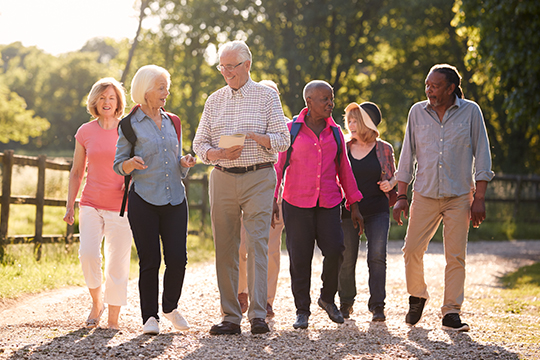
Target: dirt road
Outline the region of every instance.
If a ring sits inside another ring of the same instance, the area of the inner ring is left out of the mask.
[[[499,276],[540,259],[540,241],[490,242],[469,243],[467,265],[466,296],[462,318],[472,326],[469,333],[451,333],[441,330],[440,312],[444,266],[442,243],[432,243],[425,258],[425,267],[431,298],[421,321],[416,327],[409,328],[404,322],[407,305],[401,250],[402,242],[392,241],[389,246],[387,290],[387,322],[373,324],[366,305],[368,297],[365,256],[365,245],[359,257],[357,272],[358,294],[351,319],[342,325],[334,324],[316,304],[320,285],[321,257],[316,255],[313,266],[310,327],[306,330],[294,330],[295,310],[291,292],[286,251],[282,255],[282,265],[274,308],[277,316],[270,322],[272,333],[252,337],[247,319],[243,319],[241,336],[211,336],[207,333],[211,325],[220,321],[219,300],[213,263],[189,264],[179,309],[192,326],[191,330],[184,332],[174,332],[170,323],[165,319],[161,321],[161,334],[157,336],[142,335],[137,286],[136,280],[130,282],[129,305],[122,309],[121,331],[102,329],[88,330],[82,327],[90,309],[90,298],[85,288],[66,288],[26,297],[0,308],[0,359],[107,359],[111,358],[134,359],[390,359],[402,358],[413,359],[503,359],[540,358],[540,345],[513,341],[481,341],[500,331],[488,321],[492,316],[489,309],[472,308],[473,300],[496,296]],[[540,323],[538,319],[522,319],[527,323]],[[101,323],[106,324],[106,312]]]

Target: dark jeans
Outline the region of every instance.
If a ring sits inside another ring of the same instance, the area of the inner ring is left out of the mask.
[[[158,319],[159,269],[161,264],[161,244],[163,248],[163,254],[165,266],[163,285],[162,308],[164,313],[168,313],[177,308],[182,289],[187,261],[187,252],[186,247],[188,212],[186,200],[175,206],[169,204],[162,206],[155,206],[145,201],[137,194],[132,189],[129,194],[128,216],[139,258],[139,282],[140,304],[144,324],[151,317]]]
[[[337,291],[339,270],[342,262],[344,249],[340,215],[340,206],[329,208],[316,207],[312,208],[302,208],[291,205],[284,200],[282,206],[286,235],[286,243],[290,261],[291,286],[298,314],[310,314],[310,287],[311,269],[315,240],[323,255],[322,286],[320,296],[326,302],[333,303]]]
[[[385,290],[387,247],[389,227],[389,212],[383,212],[364,217],[365,233],[367,240],[367,261],[369,272],[369,285],[370,297],[368,303],[369,310],[373,311],[375,307],[380,306],[384,307],[386,294]],[[355,271],[358,254],[360,239],[358,235],[358,229],[355,229],[351,219],[343,219],[342,224],[345,245],[344,258],[339,277],[339,295],[341,304],[353,304],[357,291],[356,286]]]

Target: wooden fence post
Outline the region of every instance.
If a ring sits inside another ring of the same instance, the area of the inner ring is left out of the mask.
[[[11,192],[12,174],[14,159],[14,150],[5,150],[3,158],[2,186],[0,229],[0,259],[1,261],[4,257],[7,244],[7,239],[9,215]]]
[[[518,212],[520,203],[520,199],[522,180],[522,176],[518,174],[516,181],[515,200],[513,216],[515,222],[518,218]]]
[[[37,262],[40,260],[42,251],[43,229],[44,200],[45,198],[45,179],[46,161],[47,155],[38,155],[38,179],[36,197],[36,209],[35,226],[34,249]]]

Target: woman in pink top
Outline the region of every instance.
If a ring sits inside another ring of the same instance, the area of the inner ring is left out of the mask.
[[[100,318],[108,303],[108,328],[117,329],[121,305],[127,305],[127,287],[128,283],[132,236],[128,218],[119,216],[123,193],[123,177],[114,173],[113,166],[118,136],[117,127],[120,119],[123,115],[126,101],[123,86],[113,78],[104,78],[94,84],[87,99],[87,110],[95,119],[82,125],[75,134],[76,142],[72,168],[70,175],[66,213],[63,220],[70,224],[74,224],[74,207],[76,198],[87,168],[86,182],[82,192],[79,215],[80,239],[79,257],[86,283],[89,289],[93,304],[86,323],[86,327],[93,328],[99,325]],[[105,237],[105,286],[102,292],[101,249],[102,238]]]
[[[282,209],[285,226],[287,249],[289,253],[292,290],[295,301],[297,317],[293,328],[307,328],[310,314],[310,291],[311,265],[315,242],[324,256],[322,276],[323,282],[318,303],[328,314],[331,320],[337,323],[343,323],[344,319],[334,303],[334,298],[338,288],[338,277],[343,257],[344,248],[340,206],[344,191],[354,225],[361,235],[363,228],[363,220],[358,208],[358,203],[362,198],[347,157],[343,135],[331,116],[334,104],[334,96],[332,87],[324,81],[312,81],[304,87],[304,99],[307,107],[302,110],[294,122],[302,124],[292,146],[289,165],[283,175],[287,152],[281,152],[276,166],[277,182],[275,198],[274,213],[277,207],[277,192],[283,179],[284,183]],[[288,123],[289,131],[293,123]]]

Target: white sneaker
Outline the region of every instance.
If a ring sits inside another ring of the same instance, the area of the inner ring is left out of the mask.
[[[155,335],[159,334],[159,324],[155,317],[150,317],[146,322],[143,327],[143,332],[144,334]]]
[[[180,330],[188,330],[190,327],[188,323],[180,313],[177,309],[176,309],[169,313],[163,313],[163,316],[170,321],[171,321],[175,329]]]

